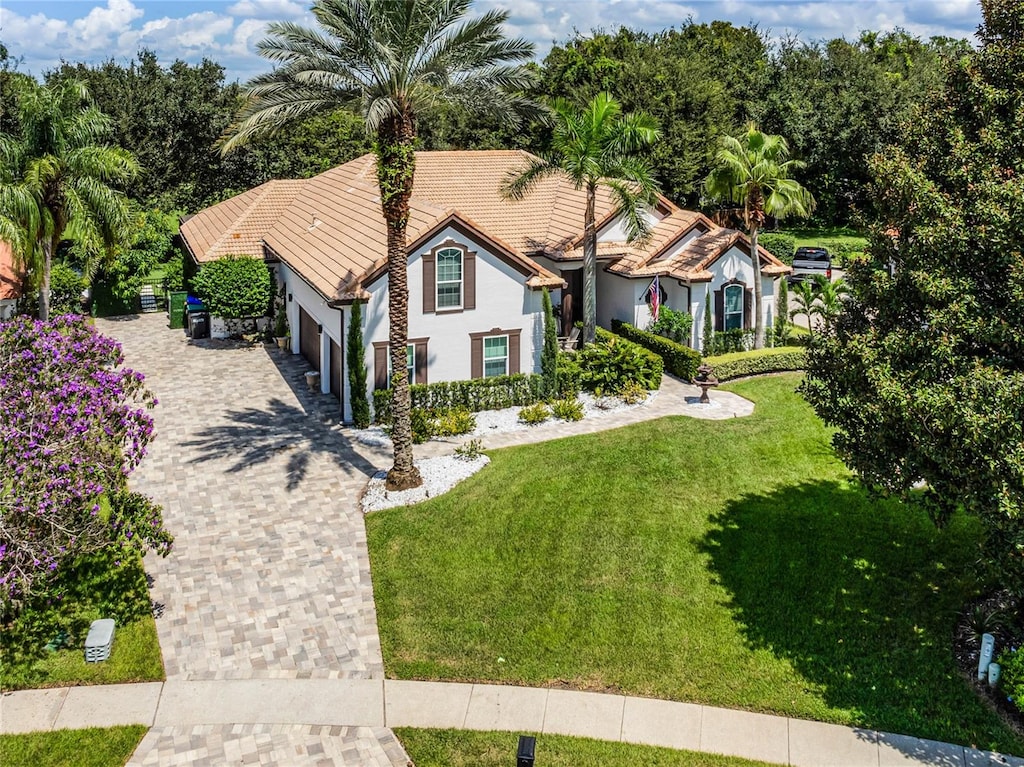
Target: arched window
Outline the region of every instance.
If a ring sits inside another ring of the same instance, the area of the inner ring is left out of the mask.
[[[454,248],[445,248],[436,253],[436,306],[439,310],[444,309],[461,308],[463,304],[463,254],[461,250]]]
[[[743,287],[737,284],[729,285],[724,288],[724,330],[740,329],[743,328]]]

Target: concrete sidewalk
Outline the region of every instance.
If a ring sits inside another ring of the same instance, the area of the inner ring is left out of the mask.
[[[800,767],[895,767],[899,765],[929,765],[933,767],[1024,767],[1024,759],[911,737],[776,716],[678,702],[567,690],[489,685],[370,679],[252,679],[187,681],[33,690],[4,694],[0,699],[0,733],[142,724],[156,729],[267,725],[380,730],[395,727],[449,728],[560,734],[729,755]]]

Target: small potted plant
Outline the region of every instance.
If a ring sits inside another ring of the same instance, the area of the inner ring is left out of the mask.
[[[275,315],[274,335],[278,348],[283,350],[287,348],[289,337],[287,320],[283,306],[278,306]]]

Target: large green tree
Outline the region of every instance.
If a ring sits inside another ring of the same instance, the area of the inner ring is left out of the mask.
[[[584,251],[583,266],[584,289],[582,342],[593,343],[596,332],[596,262],[597,236],[595,212],[597,190],[602,187],[609,189],[616,201],[616,212],[623,217],[629,241],[641,239],[648,234],[649,226],[645,213],[655,200],[657,190],[648,162],[636,155],[639,150],[654,143],[659,134],[655,121],[644,113],[623,114],[619,103],[606,92],[597,96],[581,109],[562,99],[552,101],[555,123],[549,151],[530,160],[522,172],[505,183],[504,192],[510,199],[522,199],[539,180],[553,176],[562,176],[577,190],[583,189],[586,193],[583,240]]]
[[[961,509],[981,517],[987,530],[985,554],[1007,586],[1024,596],[1024,259],[1020,236],[1024,208],[1024,0],[982,0],[981,48],[953,62],[944,88],[905,129],[904,148],[893,147],[873,158],[873,228],[867,255],[849,267],[850,305],[811,347],[805,394],[823,419],[838,428],[834,441],[837,451],[868,485],[924,506],[939,525]]]
[[[82,84],[69,80],[50,86],[23,84],[18,97],[19,137],[0,133],[0,237],[9,240],[19,261],[30,268],[39,292],[39,319],[48,320],[50,271],[58,245],[66,235],[97,243],[109,250],[131,239],[132,215],[127,197],[116,187],[133,179],[138,171],[138,164],[130,153],[105,143],[111,129],[110,119],[89,102],[89,93]]]
[[[868,159],[885,146],[902,141],[902,124],[923,104],[928,94],[943,85],[943,58],[967,51],[967,42],[938,39],[923,41],[902,31],[885,33],[865,32],[856,40],[838,39],[811,43],[794,38],[783,40],[773,52],[763,96],[753,113],[764,130],[786,136],[794,153],[807,164],[797,177],[812,191],[818,203],[816,215],[827,223],[847,223],[865,206],[865,190],[870,179]]]
[[[561,97],[582,105],[603,92],[611,93],[626,113],[641,110],[653,117],[662,130],[658,142],[644,150],[664,193],[675,201],[690,206],[698,204],[703,180],[710,170],[719,135],[735,132],[751,118],[763,91],[768,61],[765,46],[757,29],[734,26],[726,22],[703,24],[688,22],[678,28],[652,34],[621,27],[615,34],[596,31],[588,35],[577,35],[552,49],[544,61],[540,93],[549,98]],[[547,147],[547,135],[541,132],[532,151],[544,151]]]
[[[260,54],[277,64],[273,71],[250,80],[245,89],[249,99],[224,147],[226,152],[304,117],[340,109],[357,110],[364,119],[368,133],[374,137],[382,210],[386,224],[389,291],[389,340],[392,369],[394,464],[386,480],[389,490],[418,486],[422,481],[413,462],[409,388],[405,360],[408,333],[407,226],[414,174],[417,120],[437,104],[460,104],[482,111],[500,112],[511,118],[530,110],[530,103],[519,95],[532,81],[531,73],[521,64],[532,57],[532,43],[504,37],[501,28],[509,14],[493,10],[475,18],[466,18],[472,0],[314,0],[311,11],[319,25],[316,30],[291,23],[270,24],[269,37],[258,44]]]
[[[764,345],[764,313],[762,307],[762,284],[758,246],[758,235],[768,217],[782,218],[789,215],[809,216],[815,205],[811,194],[792,177],[793,171],[801,167],[801,162],[789,158],[788,144],[782,136],[763,134],[752,123],[741,137],[724,136],[721,140],[715,167],[706,179],[705,188],[710,198],[739,204],[750,241],[751,261],[752,265],[755,330],[754,349],[761,349]]]

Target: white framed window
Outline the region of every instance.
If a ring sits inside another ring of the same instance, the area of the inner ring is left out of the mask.
[[[724,290],[724,330],[743,329],[743,286],[734,284],[726,286]]]
[[[463,308],[463,252],[455,248],[446,248],[436,252],[436,310]]]
[[[415,346],[409,343],[406,347],[406,363],[407,381],[411,384],[416,383],[415,378]],[[389,347],[386,354],[387,362],[387,388],[391,388],[392,369],[390,350]]]
[[[509,371],[509,338],[506,334],[499,336],[483,337],[483,377],[489,377],[507,375]]]

